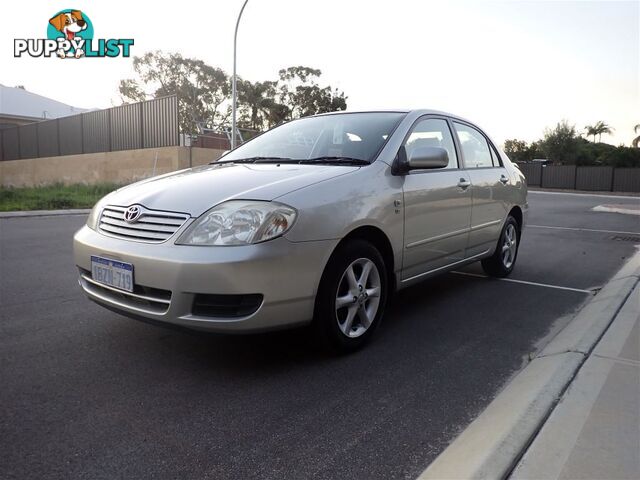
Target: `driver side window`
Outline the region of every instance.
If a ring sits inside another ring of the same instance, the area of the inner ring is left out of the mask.
[[[446,169],[454,169],[458,168],[457,157],[451,133],[447,121],[442,119],[432,118],[427,118],[417,123],[406,141],[405,146],[407,157],[410,158],[412,152],[417,148],[430,147],[438,147],[443,148],[447,151],[449,162]]]

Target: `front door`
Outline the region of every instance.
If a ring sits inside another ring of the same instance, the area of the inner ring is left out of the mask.
[[[464,259],[471,218],[471,182],[468,173],[460,168],[457,155],[448,121],[443,118],[428,116],[418,121],[414,126],[405,143],[408,158],[415,148],[434,146],[446,149],[450,158],[447,168],[430,170],[411,170],[404,178],[404,218],[403,281],[409,281],[430,272]]]

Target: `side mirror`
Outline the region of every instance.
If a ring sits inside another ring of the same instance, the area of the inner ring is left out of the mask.
[[[419,169],[435,169],[446,168],[449,163],[448,153],[446,149],[439,147],[419,147],[413,150],[409,158],[407,158],[406,150],[403,145],[399,151],[397,156],[392,166],[392,174],[397,175],[406,175],[410,170]]]
[[[447,149],[439,147],[419,147],[413,150],[408,160],[409,169],[435,169],[447,167],[449,162]]]

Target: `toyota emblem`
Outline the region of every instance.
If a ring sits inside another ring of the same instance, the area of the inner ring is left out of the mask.
[[[124,214],[124,220],[128,223],[135,223],[140,216],[142,212],[141,208],[136,205],[134,205],[127,208]]]

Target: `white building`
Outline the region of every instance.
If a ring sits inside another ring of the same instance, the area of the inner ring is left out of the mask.
[[[91,110],[75,107],[28,91],[22,88],[16,87],[8,87],[0,84],[0,129],[2,129],[44,120],[58,118],[77,114]]]

